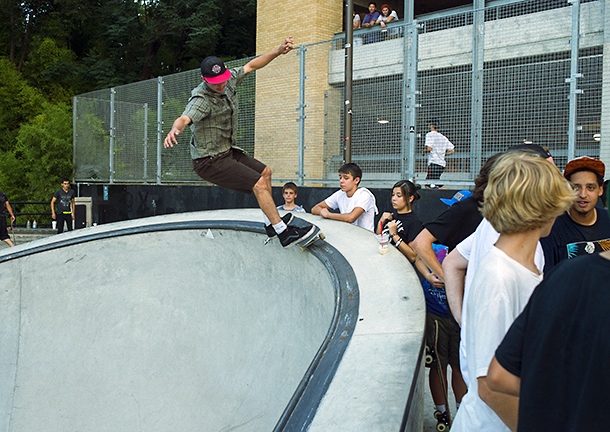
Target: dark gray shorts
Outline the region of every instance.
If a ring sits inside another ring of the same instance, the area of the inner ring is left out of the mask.
[[[426,321],[425,338],[426,344],[432,349],[434,349],[434,322],[436,319],[439,323],[439,332],[437,345],[438,353],[441,362],[441,366],[446,367],[448,363],[453,367],[459,367],[459,351],[460,335],[455,329],[450,319],[426,312]],[[436,358],[434,356],[433,367],[435,367]]]
[[[243,151],[233,148],[226,152],[217,156],[201,158],[193,160],[193,168],[197,175],[206,181],[213,183],[219,186],[240,192],[250,194],[254,186],[259,180],[263,171],[267,167],[263,163],[247,155]]]

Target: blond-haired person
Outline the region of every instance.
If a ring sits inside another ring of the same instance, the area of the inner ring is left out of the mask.
[[[542,280],[542,275],[536,266],[534,258],[539,238],[549,234],[556,217],[562,214],[572,203],[574,195],[571,186],[554,165],[543,158],[526,153],[509,153],[497,161],[490,175],[489,182],[484,194],[483,215],[500,235],[494,246],[481,260],[478,266],[462,313],[467,317],[465,350],[468,360],[469,389],[463,400],[452,428],[452,432],[503,431],[516,430],[518,407],[518,398],[490,391],[486,384],[487,369],[495,351],[511,324],[523,309],[534,289]]]

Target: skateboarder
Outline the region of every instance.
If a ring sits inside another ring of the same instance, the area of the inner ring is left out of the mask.
[[[265,66],[277,57],[289,53],[293,47],[293,38],[288,36],[279,47],[252,60],[242,67],[227,70],[222,60],[217,57],[206,57],[201,64],[202,83],[194,89],[182,115],[176,119],[164,141],[164,148],[172,147],[187,125],[191,126],[190,148],[194,171],[203,179],[220,186],[248,194],[253,192],[264,215],[267,233],[270,238],[277,236],[284,248],[299,243],[316,234],[316,229],[312,224],[300,223],[296,226],[292,224],[293,215],[292,211],[281,218],[273,200],[271,190],[271,169],[252,157],[236,146],[236,130],[238,115],[238,100],[235,88],[243,82],[246,75]]]

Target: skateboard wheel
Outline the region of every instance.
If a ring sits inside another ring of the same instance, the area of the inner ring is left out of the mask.
[[[425,356],[425,364],[428,365],[432,364],[433,360],[433,359],[432,355],[429,354]]]
[[[446,431],[447,427],[445,424],[441,423],[437,425],[437,431],[442,432]]]
[[[298,247],[302,250],[300,251],[305,251],[306,249],[306,247],[300,246]]]
[[[437,419],[438,421],[439,416],[443,413],[439,412],[441,411],[435,410],[433,414],[435,419]]]
[[[320,232],[319,237],[320,240],[325,240],[326,237],[325,234]]]

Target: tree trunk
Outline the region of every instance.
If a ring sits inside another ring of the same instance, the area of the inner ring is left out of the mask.
[[[31,36],[32,21],[33,21],[37,14],[37,7],[38,6],[34,5],[32,10],[28,17],[26,32],[23,38],[22,50],[19,64],[17,69],[20,73],[21,71],[29,50],[29,44]]]

